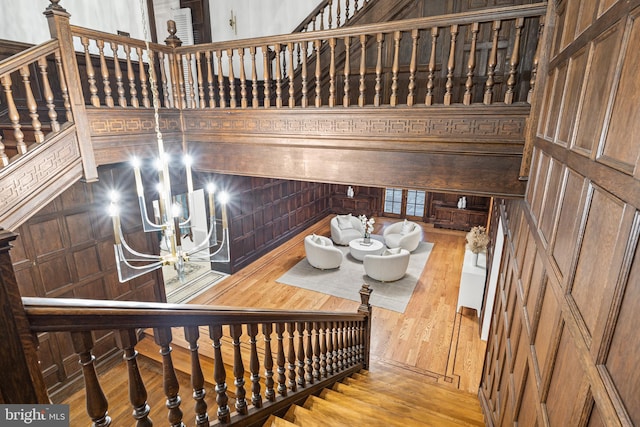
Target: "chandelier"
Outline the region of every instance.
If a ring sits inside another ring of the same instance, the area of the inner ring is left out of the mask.
[[[170,178],[170,156],[165,150],[159,123],[159,97],[155,78],[153,56],[147,37],[145,14],[140,1],[149,71],[148,79],[151,87],[158,155],[156,166],[158,171],[157,200],[153,200],[154,210],[154,220],[149,218],[142,177],[140,159],[134,158],[131,162],[133,169],[143,232],[158,233],[160,237],[160,254],[143,253],[135,250],[126,242],[120,219],[120,194],[113,189],[110,193],[109,214],[112,218],[115,240],[114,247],[118,276],[121,283],[166,266],[173,266],[180,281],[185,282],[185,267],[190,262],[230,263],[229,233],[226,206],[229,197],[227,193],[221,192],[217,199],[221,206],[222,219],[221,223],[222,237],[218,242],[215,197],[216,189],[212,183],[206,185],[207,203],[196,205],[196,192],[193,187],[192,160],[188,154],[183,157],[187,184],[186,203],[178,203],[172,192]],[[193,228],[198,211],[207,219],[206,232],[199,240],[194,238]],[[183,230],[188,230],[193,244],[187,249],[183,244]],[[141,67],[144,61],[139,58]]]

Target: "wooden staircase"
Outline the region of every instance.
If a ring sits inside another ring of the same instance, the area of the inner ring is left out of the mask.
[[[400,368],[375,365],[371,371],[364,370],[335,384],[331,389],[325,389],[316,396],[310,396],[300,405],[292,405],[282,418],[271,416],[264,426],[326,426],[329,419],[332,426],[462,426],[484,426],[483,416],[478,399],[475,395],[434,383],[426,382],[424,376]]]
[[[316,395],[310,396],[299,405],[293,405],[281,416],[271,415],[264,426],[365,426],[483,426],[485,422],[477,396],[451,387],[433,382],[433,378],[400,367],[387,365],[382,362],[373,362],[370,370],[363,370],[334,384],[331,388],[324,389]],[[189,351],[179,337],[174,336],[173,361],[175,369],[188,375],[190,371],[190,358]],[[151,337],[140,342],[137,347],[141,354],[161,364],[161,357]],[[212,372],[213,362],[205,344],[201,345],[200,360],[204,372]],[[232,385],[234,380],[231,366],[226,366],[230,403],[232,409],[235,398]],[[248,372],[245,379],[248,384]]]

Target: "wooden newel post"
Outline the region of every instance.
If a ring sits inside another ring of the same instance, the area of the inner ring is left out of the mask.
[[[362,345],[364,349],[364,353],[363,357],[364,361],[364,368],[369,369],[371,336],[372,314],[372,306],[368,303],[372,292],[368,284],[363,284],[359,292],[361,297],[361,303],[358,309],[358,313],[364,314],[366,315],[365,326],[366,327],[362,341]]]
[[[50,403],[38,361],[37,348],[37,340],[30,332],[28,322],[21,298],[9,252],[11,248],[11,242],[17,238],[16,234],[0,228],[0,340],[3,346],[3,355],[0,359],[0,372],[2,372],[2,381],[0,381],[0,402],[5,404],[36,403],[45,404]]]
[[[60,0],[50,0],[51,4],[47,8],[44,13],[48,21],[51,37],[59,41],[61,65],[68,90],[69,100],[80,148],[85,178],[87,182],[93,182],[98,180],[97,166],[91,140],[90,129],[85,107],[84,97],[82,91],[82,85],[78,68],[70,23],[70,14],[58,4]]]

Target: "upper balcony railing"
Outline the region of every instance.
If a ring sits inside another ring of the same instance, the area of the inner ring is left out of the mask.
[[[337,28],[347,24],[353,17],[365,8],[369,3],[372,3],[376,0],[323,0],[293,31],[293,33],[314,31]]]

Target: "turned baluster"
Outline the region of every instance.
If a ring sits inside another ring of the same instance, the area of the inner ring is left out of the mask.
[[[59,49],[54,52],[56,65],[58,73],[59,82],[66,114],[66,121],[71,122],[73,121],[73,117],[70,104],[70,100],[64,72],[61,58]]]
[[[95,369],[95,357],[92,355],[93,343],[91,332],[72,332],[71,335],[74,351],[79,357],[79,362],[82,368],[85,388],[86,404],[87,413],[91,419],[93,427],[105,427],[111,425],[111,419],[108,414],[108,402],[101,388]]]
[[[248,104],[247,97],[246,75],[245,71],[244,56],[245,51],[244,48],[238,48],[239,59],[240,75],[240,84],[241,104],[241,108],[246,109]]]
[[[5,146],[2,142],[2,135],[0,135],[0,165],[4,167],[8,165],[9,163],[9,159],[5,152]]]
[[[344,39],[345,51],[344,74],[344,85],[343,106],[348,107],[350,103],[349,94],[350,89],[349,85],[350,63],[350,37],[346,36]]]
[[[355,16],[355,15],[359,9],[359,4],[358,0],[355,0],[354,3],[354,9],[353,16]]]
[[[281,62],[281,45],[278,43],[274,45],[275,51],[275,73],[276,95],[276,108],[282,108],[282,85]]]
[[[289,85],[288,96],[288,104],[290,108],[295,107],[295,102],[294,73],[294,44],[289,41],[288,45],[288,55],[289,59],[288,70]]]
[[[34,132],[35,143],[40,143],[44,141],[44,135],[41,129],[42,127],[40,120],[39,121],[38,107],[31,88],[29,65],[20,68],[20,73],[25,90],[26,98],[26,103]]]
[[[8,74],[1,77],[1,81],[4,89],[8,111],[8,117],[14,130],[14,138],[16,142],[16,147],[19,154],[25,154],[27,151],[27,147],[24,141],[24,135],[21,130],[20,117],[13,98],[11,86],[12,86],[10,76]]]
[[[139,74],[140,86],[141,90],[142,104],[145,108],[149,108],[150,106],[149,94],[147,84],[147,75],[145,69],[142,52],[142,47],[136,48],[138,60],[139,70]]]
[[[453,79],[455,64],[455,49],[458,32],[458,24],[451,25],[450,33],[451,37],[449,58],[447,68],[447,80],[445,86],[444,105],[450,105],[451,103],[453,84]]]
[[[399,69],[399,53],[401,37],[401,31],[394,31],[394,57],[392,67],[392,82],[391,87],[390,106],[397,106],[398,75]]]
[[[288,385],[291,391],[294,392],[297,390],[296,373],[296,353],[294,345],[294,333],[296,328],[294,322],[287,322],[288,344],[288,374],[289,378]]]
[[[197,74],[197,79],[199,99],[199,107],[203,110],[206,106],[205,95],[203,81],[202,71],[201,54],[198,50],[195,54]]]
[[[214,51],[214,55],[216,56],[217,60],[217,72],[218,82],[219,92],[218,90],[219,96],[219,104],[220,108],[226,108],[226,99],[224,83],[224,79],[222,65],[222,51]]]
[[[285,363],[286,363],[284,351],[284,340],[283,336],[285,329],[285,323],[276,323],[277,347],[277,358],[276,358],[278,378],[277,377],[278,383],[278,392],[282,397],[287,396],[287,389],[285,371]]]
[[[339,345],[339,341],[338,337],[339,333],[339,322],[333,322],[332,339],[333,337],[333,352],[332,356],[333,368],[334,373],[337,373],[341,368],[341,358],[338,356],[341,356],[341,349]]]
[[[428,72],[426,89],[425,104],[428,105],[433,105],[434,96],[433,92],[434,86],[434,82],[436,62],[436,47],[437,39],[439,35],[438,31],[438,27],[433,27],[431,30],[431,47],[430,58],[428,66]]]
[[[109,107],[114,107],[114,102],[112,96],[112,91],[110,85],[109,76],[109,72],[106,61],[104,53],[104,41],[100,39],[101,40],[95,40],[99,51],[100,64],[101,70],[101,75],[103,82],[103,89],[105,97],[105,104]]]
[[[382,63],[382,48],[384,37],[382,33],[378,33],[376,38],[377,46],[377,53],[376,72],[375,85],[374,106],[380,106],[381,100],[381,92],[382,84],[381,86]]]
[[[353,321],[351,325],[351,331],[352,353],[352,361],[355,365],[360,362],[359,349],[358,330],[358,322]]]
[[[309,322],[299,324],[304,327],[305,332],[304,335],[305,342],[304,347],[305,354],[304,363],[304,368],[305,370],[304,377],[307,384],[313,384],[313,358],[312,335],[312,324]],[[302,337],[302,330],[301,332],[301,339]]]
[[[137,95],[137,91],[135,83],[135,75],[131,60],[131,48],[125,44],[124,47],[126,59],[127,69],[127,77],[129,82],[129,86],[130,102],[133,107],[138,108],[139,106],[139,101]]]
[[[233,49],[227,49],[228,67],[229,69],[228,74],[229,94],[230,100],[229,104],[230,108],[236,108],[237,104],[236,97],[236,88],[234,72],[233,61]]]
[[[248,410],[247,406],[244,373],[245,371],[241,355],[240,340],[242,333],[242,324],[233,324],[229,326],[232,339],[234,354],[233,372],[234,376],[234,383],[236,387],[236,398],[235,407],[238,414],[246,415]]]
[[[171,353],[172,349],[170,345],[172,340],[172,333],[170,328],[158,328],[154,330],[154,339],[157,345],[160,346],[160,353],[162,357],[163,375],[163,388],[166,398],[167,396],[166,405],[168,409],[168,420],[171,426],[185,427],[182,421],[183,412],[180,408],[181,400],[179,394],[179,384],[173,364]]]
[[[310,384],[318,381],[320,377],[320,339],[319,322],[313,323],[308,323],[309,334],[312,330],[314,331],[313,338],[313,345],[309,341],[309,346],[311,349],[311,361],[310,365],[312,366]]]
[[[127,365],[129,388],[129,398],[133,408],[133,416],[136,420],[136,427],[150,427],[153,425],[152,421],[149,417],[150,408],[147,402],[147,392],[137,364],[137,359],[138,353],[135,349],[135,346],[138,342],[135,329],[120,330],[116,336],[117,345],[124,352],[123,357]]]
[[[304,332],[305,326],[304,322],[297,322],[296,324],[298,333],[297,348],[297,383],[299,386],[304,388],[306,385],[305,355],[305,339]]]
[[[320,322],[317,326],[317,337],[319,340],[319,377],[323,378],[327,378],[327,357],[326,332],[326,322]]]
[[[198,339],[199,339],[199,328],[195,326],[188,326],[184,328],[185,338],[189,344],[191,364],[191,383],[193,391],[193,397],[195,401],[196,426],[209,426],[209,421],[207,411],[207,404],[205,400],[206,392],[204,385],[204,377],[200,363]]]
[[[329,0],[327,5],[326,8],[328,11],[328,29],[334,28],[332,26],[332,8],[333,0]],[[340,0],[338,0],[338,7],[339,9],[339,4]],[[338,16],[338,21],[339,19],[339,14]],[[339,26],[339,22],[337,25]]]
[[[178,89],[177,80],[178,80],[176,66],[175,56],[172,52],[168,54],[169,62],[169,75],[168,77],[171,83],[172,93],[172,103],[174,108],[180,108],[179,101]]]
[[[183,65],[182,55],[178,54],[176,57],[176,66],[178,85],[178,92],[180,96],[180,102],[179,104],[181,109],[189,108],[186,97],[187,93],[187,86],[185,83],[184,75],[185,73],[185,67],[186,65],[187,73],[191,76],[190,65],[188,61]]]
[[[260,365],[257,350],[257,343],[256,336],[258,332],[258,324],[247,324],[247,333],[249,337],[250,349],[250,364],[249,368],[250,370],[251,392],[252,393],[251,400],[254,407],[262,407],[262,397],[260,393],[260,375],[259,377]]]
[[[351,346],[352,345],[350,337],[350,322],[345,322],[343,329],[343,342],[345,348],[343,354],[343,362],[345,368],[351,365],[352,360],[351,359],[352,355],[351,354],[352,349]]]
[[[342,370],[342,369],[346,368],[345,352],[344,331],[344,322],[337,322],[337,347],[338,351],[337,355],[338,363],[337,361],[338,370]]]
[[[463,100],[464,105],[470,105],[472,100],[473,81],[475,66],[475,61],[477,40],[479,29],[479,23],[476,22],[472,24],[471,29],[472,37],[467,66],[467,78],[465,84],[465,92]]]
[[[211,51],[206,51],[205,56],[207,67],[207,82],[209,101],[209,108],[215,108],[216,106],[214,90],[213,75],[212,64]]]
[[[165,57],[163,52],[159,51],[158,54],[158,64],[160,71],[161,77],[161,81],[163,93],[164,107],[168,108],[172,107],[169,96],[169,90],[167,82],[167,78],[165,68]]]
[[[154,52],[149,50],[149,85],[152,95],[153,105],[160,107],[159,102],[160,102],[158,94],[158,82],[155,67],[151,65],[154,63]]]
[[[337,1],[336,14],[336,28],[339,28],[341,25],[341,0],[339,0]]]
[[[330,108],[335,106],[335,55],[336,38],[329,38],[330,54],[329,80],[329,97],[328,104]]]
[[[56,132],[60,130],[60,126],[57,120],[57,113],[55,109],[54,98],[53,92],[50,85],[47,68],[48,68],[47,61],[47,57],[42,57],[38,59],[38,66],[40,70],[41,79],[43,87],[43,94],[48,110],[48,115],[50,122],[51,127],[53,132]]]
[[[359,83],[359,90],[358,105],[362,108],[365,104],[365,96],[366,86],[365,82],[366,68],[366,40],[367,36],[363,34],[364,35],[360,35],[360,65],[359,72],[360,76]]]
[[[100,107],[100,102],[98,95],[97,97],[98,90],[96,85],[95,74],[89,51],[89,39],[86,37],[81,37],[81,44],[83,45],[84,49],[86,68],[87,77],[89,85],[90,96],[91,104],[95,107]]]
[[[322,104],[321,99],[321,66],[320,62],[321,52],[321,41],[317,39],[314,42],[314,46],[316,54],[315,83],[315,106],[319,108]]]
[[[536,83],[537,74],[541,47],[542,43],[542,39],[544,27],[544,15],[539,18],[538,36],[537,38],[538,42],[533,60],[532,70],[531,71],[530,88],[527,95],[527,103],[531,104],[531,102]]]
[[[350,0],[346,0],[345,7],[344,20],[345,24],[348,20],[350,15],[350,10],[349,12],[350,6]],[[340,26],[339,23],[338,26]]]
[[[501,26],[501,21],[497,20],[493,22],[492,29],[493,35],[492,46],[488,60],[487,77],[486,84],[485,82],[484,104],[488,105],[492,103],[495,70],[497,63],[497,59],[498,39],[499,33]]]
[[[217,413],[218,420],[223,423],[230,423],[230,409],[228,406],[228,400],[226,380],[226,373],[222,356],[221,347],[222,329],[222,325],[213,325],[209,327],[210,336],[214,350],[214,380],[216,383],[215,390],[217,395],[216,400],[218,406]]]
[[[274,384],[273,359],[271,347],[271,343],[272,323],[264,323],[262,326],[262,331],[264,338],[265,347],[264,351],[265,387],[265,398],[269,401],[274,402],[276,397],[274,389]]]
[[[308,105],[308,85],[307,78],[308,80],[307,68],[308,46],[308,42],[304,41],[303,44],[301,59],[302,60],[301,77],[301,83],[302,87],[301,92],[302,92],[301,105],[305,109]]]
[[[257,73],[256,58],[256,49],[255,45],[250,47],[251,67],[252,89],[252,108],[259,108],[258,87]]]
[[[320,30],[324,30],[325,29],[324,20],[324,9],[320,11],[319,22],[320,20]],[[315,25],[314,27],[314,32],[315,30]]]
[[[121,107],[127,107],[127,102],[125,96],[125,91],[123,81],[123,77],[122,72],[119,61],[118,54],[119,45],[115,42],[111,42],[110,45],[113,53],[114,69],[114,74],[116,81],[116,90],[118,94],[118,105]]]
[[[520,58],[520,45],[521,35],[524,24],[524,18],[517,18],[515,22],[515,37],[512,54],[510,60],[509,67],[510,65],[509,76],[507,82],[507,89],[504,100],[505,104],[512,104],[514,96],[514,89],[516,81],[516,73]]]
[[[408,106],[414,106],[415,77],[416,70],[417,64],[417,52],[419,33],[418,29],[414,29],[411,33],[412,41],[412,50],[410,63],[409,70],[409,79],[407,101]]]
[[[268,108],[271,106],[270,95],[271,97],[270,86],[270,72],[269,74],[270,66],[270,57],[269,59],[270,51],[267,46],[263,46],[262,49],[263,62],[263,66],[264,94],[264,99],[263,104],[264,108]]]
[[[333,356],[334,353],[332,327],[332,323],[328,321],[325,325],[326,329],[327,327],[326,334],[326,364],[327,376],[331,376],[335,372],[333,368],[334,359]]]

